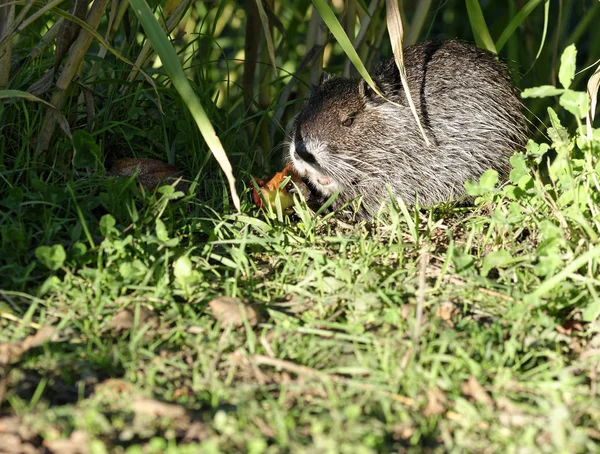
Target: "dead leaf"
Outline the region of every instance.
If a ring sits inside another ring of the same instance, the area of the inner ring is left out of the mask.
[[[450,328],[455,326],[453,319],[456,316],[460,313],[459,309],[454,303],[450,302],[442,302],[436,309],[435,316],[443,320]]]
[[[89,452],[87,435],[85,432],[76,430],[77,431],[72,432],[68,439],[46,440],[42,444],[49,449],[52,454],[86,454]]]
[[[5,366],[19,359],[24,351],[21,344],[6,343],[4,344],[0,344],[0,367]]]
[[[20,436],[15,433],[4,433],[0,432],[0,444],[3,454],[34,454],[38,452],[38,451],[34,446],[29,443],[23,441]]]
[[[134,325],[135,312],[133,308],[129,307],[121,308],[110,322],[108,326],[116,331],[125,331],[131,329]],[[156,314],[145,306],[140,306],[139,313],[139,327],[149,324],[153,328],[157,328],[158,323]]]
[[[54,335],[55,331],[55,328],[50,326],[46,326],[41,328],[38,332],[25,338],[22,342],[0,344],[0,367],[19,360],[24,353],[32,348],[38,347]]]
[[[133,412],[137,414],[147,414],[155,417],[176,418],[180,418],[186,416],[186,411],[183,407],[178,405],[165,403],[160,401],[148,398],[139,397],[133,402],[132,407]]]
[[[56,331],[55,327],[49,326],[43,326],[38,332],[33,335],[29,336],[23,341],[22,345],[24,350],[27,351],[33,348],[40,346],[46,341],[52,337]]]
[[[174,182],[178,179],[179,171],[175,165],[171,165],[159,160],[146,158],[123,158],[116,162],[111,168],[109,172],[109,176],[120,177],[131,177],[137,173],[140,183],[147,189],[152,189],[162,182],[169,184]],[[187,183],[181,181],[176,185],[177,189],[186,192],[188,188]]]
[[[494,402],[488,394],[483,387],[474,376],[471,376],[468,381],[464,382],[461,388],[461,392],[466,396],[476,401],[489,407],[494,407]]]
[[[259,311],[257,305],[245,304],[238,299],[226,296],[222,296],[216,298],[209,302],[209,306],[213,313],[215,318],[220,322],[222,327],[229,327],[227,326],[237,327],[242,326],[245,318],[247,319],[250,326],[256,326],[259,321]]]
[[[430,417],[439,415],[443,413],[446,409],[446,405],[447,400],[445,394],[438,388],[432,388],[427,391],[427,396],[428,400],[422,411],[423,415],[426,417]]]
[[[574,331],[580,332],[584,331],[583,325],[578,321],[570,319],[565,321],[562,325],[556,325],[556,329],[559,333],[567,335],[572,335]]]

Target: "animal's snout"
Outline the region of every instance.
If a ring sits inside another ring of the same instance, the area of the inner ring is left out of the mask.
[[[295,155],[296,159],[301,159],[308,163],[312,164],[316,163],[316,159],[314,155],[307,150],[304,141],[300,140],[295,142]]]

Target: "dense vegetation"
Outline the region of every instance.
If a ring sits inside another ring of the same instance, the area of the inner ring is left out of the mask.
[[[356,76],[341,44],[328,32],[340,24],[367,69],[391,54],[384,1],[333,1],[331,5],[339,24],[323,13],[326,2],[150,1],[147,15],[144,0],[0,2],[0,448],[10,452],[364,452],[416,450],[449,451],[598,451],[600,443],[600,129],[591,128],[600,54],[600,2],[594,0],[404,1],[405,44],[429,38],[463,38],[493,50],[509,63],[532,122],[532,139],[526,149],[513,155],[510,181],[501,183],[493,170],[466,187],[476,198],[474,206],[406,207],[400,200],[389,204],[372,223],[349,224],[330,213],[315,214],[299,199],[294,217],[256,209],[249,197],[251,175],[268,175],[280,168],[286,127],[322,71]],[[111,168],[124,157],[158,159],[175,166],[183,181],[154,188]],[[230,161],[240,209],[223,170]],[[159,30],[166,22],[170,40]]]

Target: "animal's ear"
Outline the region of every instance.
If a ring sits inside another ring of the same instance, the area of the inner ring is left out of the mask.
[[[384,100],[366,81],[361,79],[359,86],[359,92],[360,96],[364,98],[367,103],[369,101],[374,102],[380,102]],[[380,86],[375,82],[376,87]]]
[[[319,82],[319,85],[321,85],[334,77],[333,75],[324,71],[321,74]]]

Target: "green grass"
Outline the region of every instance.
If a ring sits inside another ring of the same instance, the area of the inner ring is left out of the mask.
[[[111,54],[99,60],[93,46],[63,111],[75,136],[72,141],[58,130],[46,155],[33,154],[46,107],[20,99],[0,102],[0,428],[1,450],[25,444],[33,452],[64,452],[74,445],[92,453],[299,452],[597,452],[600,448],[600,210],[600,128],[588,139],[583,125],[585,74],[573,78],[574,72],[597,58],[598,30],[565,6],[563,26],[550,31],[539,61],[520,81],[521,87],[551,84],[553,72],[561,86],[525,91],[527,107],[542,118],[532,125],[541,129],[525,152],[514,154],[510,180],[500,185],[494,171],[467,185],[474,206],[407,207],[393,202],[371,223],[351,223],[329,213],[316,216],[299,200],[292,218],[256,209],[248,198],[250,176],[280,169],[277,153],[283,130],[268,135],[285,84],[305,54],[306,5],[278,3],[287,32],[279,53],[280,79],[265,81],[261,76],[272,71],[265,52],[254,83],[254,98],[263,89],[261,104],[243,107],[241,63],[236,52],[243,48],[240,7],[227,2],[210,5],[196,2],[188,21],[207,21],[189,28],[203,33],[175,40],[187,74],[232,163],[242,198],[241,214],[234,211],[225,180],[180,97],[160,67],[143,66],[156,82],[157,92],[140,77],[131,83],[123,82],[132,68]],[[124,156],[157,158],[176,164],[190,184],[186,194],[167,186],[153,192],[139,188],[133,178],[112,179],[106,175],[113,162]],[[26,90],[54,64],[47,48],[38,59],[27,57],[40,36],[30,32],[20,35],[13,52],[21,70],[13,74],[7,89]],[[545,17],[540,6],[505,43],[510,59],[525,72],[537,53]],[[452,0],[428,16],[421,36],[455,37],[469,26],[464,2]],[[110,40],[130,60],[134,61],[142,45],[120,30]],[[225,295],[248,307],[237,326],[226,326],[237,314],[235,307],[223,316],[214,300]],[[500,37],[510,18],[492,21],[498,2],[482,2],[492,38]],[[286,100],[290,110],[280,117],[284,126],[306,87],[300,82]],[[558,68],[560,55],[577,24],[579,62],[571,48]],[[333,45],[329,70],[342,66],[341,50]],[[94,109],[91,115],[80,95],[92,95]],[[554,72],[551,41],[558,51]],[[589,6],[590,18],[600,10]],[[128,25],[139,27],[131,14]]]
[[[2,266],[5,280],[10,273],[14,290],[4,290],[1,341],[17,344],[43,326],[53,326],[56,332],[44,343],[13,357],[2,380],[6,388],[2,413],[21,424],[23,443],[54,445],[59,438],[83,436],[95,452],[315,452],[372,452],[410,449],[444,451],[593,451],[598,448],[600,408],[597,380],[599,357],[598,253],[578,264],[576,259],[600,248],[580,227],[581,221],[598,222],[582,205],[561,226],[549,216],[550,206],[540,197],[549,187],[523,177],[531,174],[521,157],[511,178],[519,185],[494,190],[492,173],[469,191],[483,194],[476,209],[443,208],[409,211],[393,206],[370,224],[348,224],[331,217],[312,218],[300,205],[301,218],[278,221],[275,213],[263,216],[246,204],[242,215],[221,215],[196,200],[169,190],[136,199],[137,222],[116,222],[110,214],[87,226],[94,245],[86,244],[86,234],[63,242],[65,255],[38,249],[37,258]],[[115,184],[101,179],[92,185],[40,191],[37,209],[47,210],[40,230],[31,236],[77,230],[78,208],[90,222],[85,204],[95,205],[85,190]],[[257,305],[261,316],[258,324],[223,328],[207,304],[223,294]],[[27,216],[28,205],[22,202],[2,223],[18,222]],[[18,290],[23,271],[42,284],[35,293],[28,285]],[[586,170],[574,170],[571,182],[590,183]],[[591,186],[586,197],[598,197],[599,192]],[[568,199],[561,209],[566,216],[571,205]],[[551,283],[544,295],[535,292]]]

